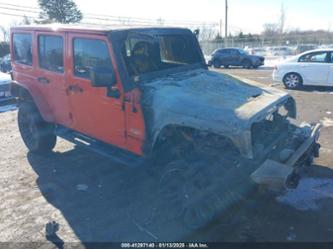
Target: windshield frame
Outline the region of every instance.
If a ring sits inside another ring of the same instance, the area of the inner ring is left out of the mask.
[[[112,47],[116,58],[115,59],[119,73],[125,92],[131,91],[132,89],[137,88],[140,84],[142,82],[156,78],[162,77],[169,74],[179,73],[179,72],[197,69],[201,68],[204,69],[208,69],[200,46],[198,41],[196,37],[190,30],[182,28],[140,28],[138,29],[117,30],[109,32],[108,36],[111,42]],[[158,39],[158,36],[167,35],[190,35],[193,37],[194,47],[198,52],[201,59],[201,61],[197,63],[182,65],[174,68],[161,70],[153,72],[142,74],[138,76],[130,76],[128,71],[123,57],[121,52],[121,48],[123,41],[127,38],[129,34],[134,34],[146,36],[150,36],[154,39]]]

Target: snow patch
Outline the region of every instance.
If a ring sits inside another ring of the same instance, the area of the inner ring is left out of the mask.
[[[323,126],[326,127],[333,127],[333,119],[325,117],[324,118],[324,119],[320,121]]]
[[[298,187],[295,189],[291,189],[287,190],[284,194],[277,197],[276,198],[277,201],[295,208],[295,209],[304,211],[311,210],[315,211],[321,209],[317,202],[318,201],[324,199],[333,199],[333,179],[306,178],[300,180]]]
[[[0,72],[0,85],[9,84],[11,81],[11,76],[8,74],[7,74]]]

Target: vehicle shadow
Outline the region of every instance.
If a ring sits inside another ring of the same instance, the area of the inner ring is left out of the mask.
[[[118,165],[103,157],[79,147],[75,149],[60,153],[51,153],[46,156],[40,156],[28,152],[28,160],[34,170],[38,175],[37,184],[42,194],[50,204],[59,209],[77,237],[83,242],[100,242],[141,241],[166,241],[177,240],[189,231],[183,228],[180,221],[171,218],[178,210],[172,210],[172,207],[165,208],[165,202],[158,198],[158,183],[150,173],[144,168],[129,168],[122,165]]]
[[[302,86],[301,88],[290,90],[293,91],[298,92],[296,91],[305,92],[333,92],[333,87],[325,86]]]
[[[264,195],[255,192],[245,198],[231,209],[225,212],[209,226],[197,231],[186,229],[183,225],[181,219],[176,219],[179,210],[160,198],[158,190],[158,183],[146,168],[131,168],[113,163],[107,159],[77,146],[75,149],[60,153],[52,153],[46,156],[40,156],[28,152],[28,159],[33,169],[38,175],[37,183],[40,190],[45,199],[60,211],[72,230],[82,243],[144,241],[208,241],[212,242],[227,241],[285,241],[284,234],[270,233],[276,229],[279,233],[296,221],[301,225],[308,224],[322,219],[323,224],[327,224],[327,218],[317,214],[311,215],[277,203],[271,193]],[[316,166],[305,173],[305,177],[322,178],[333,178],[333,170],[322,166]],[[62,243],[61,234],[58,233],[55,242]],[[282,218],[275,215],[278,213],[283,214]],[[311,238],[315,238],[313,234]]]

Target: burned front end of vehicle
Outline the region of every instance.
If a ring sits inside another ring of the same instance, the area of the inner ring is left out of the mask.
[[[257,160],[262,161],[257,170],[251,176],[252,180],[259,184],[266,185],[274,188],[284,186],[293,188],[297,186],[299,178],[303,168],[311,166],[315,157],[319,157],[319,153],[320,145],[318,141],[320,133],[320,124],[311,124],[303,122],[299,125],[295,122],[296,114],[296,108],[294,99],[289,97],[285,104],[276,106],[273,111],[260,121],[254,123],[251,127],[251,142],[253,150],[253,154]]]
[[[149,81],[144,85],[143,90],[147,113],[146,119],[149,126],[154,148],[161,144],[165,145],[158,156],[173,159],[203,160],[210,165],[218,165],[214,172],[221,171],[221,176],[225,170],[236,168],[241,170],[256,183],[266,185],[295,187],[297,183],[298,175],[303,166],[312,164],[312,158],[318,156],[320,147],[318,143],[320,125],[303,123],[297,126],[295,101],[288,93],[252,82],[237,79],[230,76],[199,69],[189,72],[179,73],[162,78]],[[173,153],[166,153],[170,149]]]
[[[151,29],[119,34],[121,57],[128,74],[128,81],[133,83],[140,92],[140,102],[145,125],[144,155],[152,168],[156,169],[160,196],[169,205],[178,206],[177,215],[182,214],[185,225],[191,228],[198,228],[208,223],[221,212],[242,199],[258,184],[280,186],[296,186],[298,173],[303,166],[311,163],[313,157],[318,156],[319,145],[317,143],[320,125],[305,125],[297,126],[295,101],[289,94],[280,90],[253,82],[208,70],[197,40],[190,31],[178,29]]]

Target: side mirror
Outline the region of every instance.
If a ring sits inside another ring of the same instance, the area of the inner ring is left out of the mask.
[[[90,77],[92,86],[97,87],[111,87],[115,85],[116,83],[116,79],[115,74],[113,68],[109,67],[95,67],[90,69]]]

